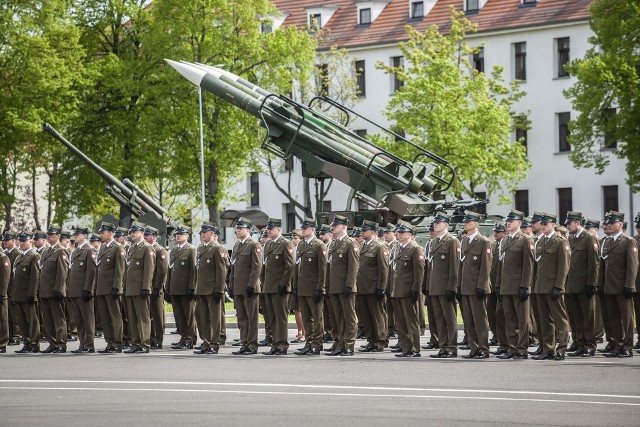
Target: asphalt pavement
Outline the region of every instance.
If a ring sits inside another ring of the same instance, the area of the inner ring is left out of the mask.
[[[230,353],[236,348],[225,344],[218,355],[194,355],[191,350],[170,350],[168,346],[177,336],[166,334],[164,349],[145,354],[56,354],[15,354],[18,346],[8,347],[8,353],[0,356],[0,425],[48,425],[52,426],[85,424],[111,426],[117,424],[185,426],[191,424],[236,426],[243,425],[363,426],[396,423],[409,426],[524,425],[640,425],[640,353],[629,359],[609,359],[602,356],[551,361],[485,359],[468,361],[462,358],[442,360],[428,358],[436,351],[423,351],[422,358],[399,359],[387,350],[381,353],[357,353],[354,357],[296,356],[291,353],[301,345],[292,344],[286,356],[235,356]],[[228,328],[229,343],[240,335],[236,328]],[[96,349],[105,348],[104,340],[96,339]],[[77,343],[69,343],[69,350],[77,349]]]

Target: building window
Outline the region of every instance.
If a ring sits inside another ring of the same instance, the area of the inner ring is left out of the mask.
[[[411,19],[420,19],[424,17],[424,2],[422,1],[413,1],[411,4]]]
[[[557,77],[569,77],[569,72],[565,69],[565,65],[570,61],[570,37],[560,38],[556,39],[557,47]]]
[[[536,5],[538,0],[522,0],[522,5],[528,5],[526,6],[532,5]]]
[[[362,138],[366,138],[367,132],[367,130],[365,129],[358,129],[354,131],[358,136]]]
[[[484,204],[480,204],[473,207],[473,211],[480,214],[485,214],[487,213],[486,208],[486,204],[482,203]],[[477,192],[476,191],[475,196],[478,200],[485,200],[487,196],[487,192]]]
[[[286,158],[284,162],[284,170],[287,171],[293,171],[294,169],[294,160],[293,156],[289,156],[291,157]]]
[[[328,64],[321,64],[317,66],[317,71],[318,71],[316,80],[317,92],[320,96],[329,96],[329,81]]]
[[[311,32],[316,32],[320,29],[322,28],[322,14],[318,13],[316,14],[310,14],[309,17],[309,27]]]
[[[256,172],[252,172],[249,179],[250,183],[250,206],[259,206],[259,174]]]
[[[570,147],[568,139],[569,135],[569,130],[568,126],[570,119],[570,114],[571,113],[567,112],[557,114],[558,132],[558,152],[566,152],[570,151]]]
[[[573,210],[572,201],[572,188],[558,188],[557,190],[558,196],[558,200],[559,214],[558,218],[562,219],[566,218],[567,212]]]
[[[293,205],[289,203],[287,203],[286,205],[285,203],[286,225],[286,232],[290,233],[291,232],[295,229],[296,225],[296,220],[295,209]]]
[[[514,78],[518,80],[525,81],[527,77],[526,72],[526,42],[514,43],[514,71],[515,69]]]
[[[391,74],[392,82],[392,93],[394,93],[398,90],[403,87],[404,83],[403,81],[399,79],[397,73]],[[397,68],[402,67],[404,70],[404,57],[402,56],[391,57],[391,63],[392,67]]]
[[[520,115],[515,118],[515,122],[516,129],[515,134],[516,142],[520,142],[525,148],[525,153],[528,154],[528,121],[526,115]]]
[[[369,8],[363,8],[359,10],[359,24],[362,25],[367,25],[371,24],[371,9]]]
[[[356,84],[356,91],[357,89],[356,95],[360,97],[366,97],[365,69],[365,60],[359,60],[355,62]]]
[[[524,212],[525,216],[529,215],[529,190],[516,190],[516,193],[514,195],[515,208],[519,211]]]
[[[479,47],[477,51],[473,55],[472,59],[473,67],[476,71],[480,73],[484,73],[484,47]]]
[[[603,149],[613,149],[617,148],[617,141],[615,138],[615,120],[617,112],[615,108],[610,108],[605,110],[604,115],[605,115],[604,126]]]
[[[264,34],[268,34],[273,32],[273,27],[271,22],[266,21],[262,21],[261,24],[261,32]]]
[[[603,204],[604,209],[604,213],[612,211],[619,211],[618,196],[618,185],[612,185],[610,186],[602,186]]]
[[[467,0],[465,1],[466,7],[466,13],[469,14],[477,13],[479,9],[479,0]]]

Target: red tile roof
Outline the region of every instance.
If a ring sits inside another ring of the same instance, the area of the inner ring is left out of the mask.
[[[439,26],[441,32],[447,32],[450,6],[454,5],[458,10],[462,10],[464,0],[438,0],[434,7],[421,21],[409,21],[409,0],[391,0],[377,19],[369,27],[357,28],[357,9],[355,0],[272,0],[279,10],[290,13],[283,25],[295,25],[301,28],[307,27],[306,8],[330,5],[340,7],[324,27],[328,31],[320,49],[325,49],[335,45],[339,47],[353,47],[397,42],[407,39],[404,26],[410,24],[415,28],[422,31],[434,24]],[[540,0],[538,4],[532,7],[521,7],[521,0],[489,0],[477,14],[466,16],[470,21],[478,24],[478,32],[482,32],[588,20],[591,0]]]

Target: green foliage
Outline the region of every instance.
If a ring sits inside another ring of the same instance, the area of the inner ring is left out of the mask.
[[[443,36],[434,25],[422,33],[407,25],[408,42],[399,44],[408,67],[393,67],[378,62],[377,67],[395,75],[405,84],[395,94],[386,109],[387,117],[395,123],[395,129],[407,134],[422,147],[446,159],[456,171],[456,178],[450,191],[458,198],[465,194],[473,196],[477,185],[484,185],[490,195],[500,195],[513,191],[524,177],[530,165],[526,157],[525,148],[519,143],[511,143],[511,135],[515,125],[512,107],[524,94],[515,81],[508,86],[504,84],[502,67],[494,67],[489,74],[479,73],[470,66],[469,57],[476,51],[464,41],[466,34],[474,32],[476,27],[452,7],[450,32]],[[376,142],[381,144],[405,158],[412,159],[416,151],[409,146],[376,138]],[[508,200],[503,195],[500,200],[504,202]]]
[[[587,52],[584,58],[573,60],[566,68],[578,81],[563,94],[571,100],[573,107],[578,113],[577,119],[571,121],[569,139],[571,146],[570,160],[578,167],[593,167],[598,174],[602,174],[610,162],[611,155],[609,151],[603,151],[605,134],[618,145],[614,155],[626,160],[627,182],[636,193],[640,190],[640,3],[632,1],[598,0],[593,2],[590,8],[591,16],[591,25],[594,35],[589,41],[593,46]],[[616,109],[615,116],[608,113],[609,109]]]

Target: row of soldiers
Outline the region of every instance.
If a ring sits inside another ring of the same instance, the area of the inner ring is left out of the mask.
[[[500,359],[527,358],[530,331],[542,344],[534,354],[537,359],[564,359],[569,333],[569,317],[565,303],[569,304],[572,330],[579,346],[572,355],[589,357],[595,353],[594,295],[600,295],[609,342],[607,356],[631,356],[633,325],[630,301],[634,293],[638,259],[636,241],[617,231],[625,216],[615,211],[605,217],[605,238],[599,246],[595,236],[581,228],[585,220],[579,212],[570,212],[565,223],[572,235],[567,240],[555,233],[556,215],[536,212],[528,224],[522,212],[512,210],[502,224],[495,224],[493,245],[477,231],[481,215],[469,211],[465,217],[463,242],[448,233],[450,216],[438,212],[431,225],[431,238],[425,250],[415,242],[416,228],[405,221],[384,230],[384,241],[378,240],[379,226],[369,221],[362,222],[362,244],[347,236],[347,218],[335,214],[333,223],[319,228],[321,240],[316,237],[316,220],[306,218],[291,242],[282,236],[281,219],[269,219],[264,247],[250,238],[252,223],[241,217],[235,226],[237,242],[230,258],[218,239],[220,228],[206,221],[199,230],[202,243],[197,249],[187,242],[190,229],[184,225],[174,231],[174,246],[169,256],[155,241],[154,228],[135,222],[129,230],[133,243],[126,249],[114,240],[115,225],[103,222],[99,231],[102,247],[98,253],[84,242],[89,230],[77,228],[74,234],[77,246],[71,254],[58,252],[55,226],[47,231],[54,237],[43,264],[26,233],[19,235],[21,258],[14,263],[12,304],[16,304],[21,328],[26,331],[22,352],[37,352],[35,301],[39,301],[50,346],[45,352],[63,352],[66,348],[60,303],[68,296],[79,318],[80,352],[93,352],[93,334],[83,333],[94,318],[92,299],[96,298],[108,345],[102,352],[122,352],[122,307],[124,301],[131,329],[131,353],[149,352],[152,320],[164,315],[161,294],[172,303],[180,339],[172,348],[194,348],[197,327],[202,343],[195,353],[216,354],[225,339],[223,297],[227,281],[229,294],[234,298],[240,332],[238,355],[258,353],[258,314],[261,306],[269,333],[271,349],[263,354],[287,354],[287,314],[292,296],[302,316],[306,338],[305,346],[294,354],[316,355],[321,353],[325,328],[330,328],[334,343],[325,353],[332,356],[353,356],[358,320],[369,343],[359,351],[379,352],[388,345],[387,330],[391,319],[399,331],[399,342],[391,348],[400,357],[420,357],[420,315],[426,302],[433,342],[424,347],[441,349],[430,357],[442,358],[457,357],[457,299],[460,305],[471,352],[465,358],[489,358],[488,325],[494,321]],[[84,285],[76,296],[73,278]],[[619,286],[620,271],[626,271],[623,286]],[[164,323],[161,328],[154,335],[163,334]]]

